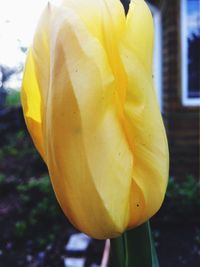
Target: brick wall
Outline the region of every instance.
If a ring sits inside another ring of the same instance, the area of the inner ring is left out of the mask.
[[[181,100],[181,62],[180,29],[180,0],[163,0],[161,6],[160,6],[162,14],[162,21],[163,57],[163,113],[168,135],[170,154],[170,174],[176,178],[184,179],[184,177],[191,174],[199,178],[199,131],[200,109],[197,107],[183,107]]]

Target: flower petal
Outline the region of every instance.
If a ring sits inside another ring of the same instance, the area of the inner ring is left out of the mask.
[[[119,54],[118,48],[119,40],[121,39],[125,26],[126,21],[124,9],[120,1],[118,0],[108,0],[110,1],[102,0],[88,0],[87,2],[83,0],[76,0],[78,1],[70,0],[64,0],[63,3],[67,8],[72,8],[85,24],[88,30],[101,44],[105,50],[110,65],[112,70],[115,77],[115,86],[117,87],[118,93],[117,98],[124,99],[125,93],[125,85],[126,79],[121,61]],[[120,106],[122,101],[118,99],[116,99],[118,103],[118,106]]]
[[[141,212],[138,212],[138,220],[137,224],[143,222],[153,215],[160,207],[163,200],[168,178],[168,149],[165,132],[156,97],[153,83],[151,61],[152,63],[153,37],[153,26],[150,11],[143,0],[136,0],[131,2],[130,8],[127,21],[127,27],[124,38],[121,43],[121,56],[128,79],[124,109],[124,125],[128,141],[133,154],[133,173],[134,187],[137,186],[138,190],[136,196],[138,204],[137,207],[134,198],[134,189],[132,195],[134,202],[130,208],[133,212],[141,207]],[[129,226],[134,226],[136,222],[134,216],[130,217],[130,221]]]
[[[92,36],[80,19],[71,9],[62,10],[52,23],[52,47],[51,62],[52,62],[50,87],[48,96],[46,133],[47,161],[53,185],[58,199],[64,211],[73,224],[81,230],[96,238],[105,238],[118,235],[125,230],[128,223],[128,204],[132,171],[132,156],[117,116],[115,105],[115,88],[114,78],[104,50],[98,40]]]
[[[134,51],[136,56],[143,66],[148,72],[152,72],[152,60],[154,40],[154,32],[153,21],[151,13],[147,5],[144,0],[132,0],[129,6],[129,10],[127,16],[126,29],[125,33],[123,37],[123,41],[130,50]]]

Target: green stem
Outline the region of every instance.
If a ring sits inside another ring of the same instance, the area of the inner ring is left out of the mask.
[[[113,267],[159,267],[158,259],[156,253],[154,243],[153,241],[149,221],[140,226],[131,230],[127,231],[121,236],[117,238],[111,240],[111,258]]]
[[[112,267],[125,267],[124,262],[125,264],[126,259],[125,252],[125,244],[124,235],[121,235],[120,237],[113,239],[111,239],[111,257]]]

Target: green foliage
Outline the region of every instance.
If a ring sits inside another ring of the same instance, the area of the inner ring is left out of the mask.
[[[46,193],[47,194],[51,192],[51,187],[50,183],[49,178],[48,176],[44,176],[39,179],[35,179],[35,178],[30,179],[28,183],[20,184],[17,188],[17,190],[21,193],[29,193],[30,191],[37,190],[42,193]]]
[[[66,221],[58,205],[54,195],[50,181],[48,176],[42,176],[40,179],[32,178],[26,183],[22,183],[17,186],[17,191],[19,194],[21,203],[21,207],[19,216],[20,220],[15,226],[15,233],[16,237],[25,238],[31,238],[35,237],[38,247],[44,246],[48,242],[52,242],[57,234],[61,231],[62,226]]]
[[[4,174],[0,173],[0,185],[4,184],[5,182],[5,181],[6,178]]]
[[[20,105],[20,92],[16,90],[9,90],[7,95],[6,98],[6,106],[11,107]]]
[[[198,180],[194,177],[190,175],[186,177],[184,181],[178,181],[172,178],[169,179],[169,181],[165,200],[160,212],[159,211],[159,215],[162,220],[169,221],[181,221],[186,223],[191,220],[195,221],[199,220],[200,202],[200,184]]]
[[[167,197],[171,199],[172,200],[180,199],[182,201],[180,202],[186,203],[199,202],[200,195],[200,183],[196,178],[191,175],[188,175],[185,180],[181,183],[175,180],[174,178],[170,177],[168,185],[167,193]]]
[[[37,151],[36,150],[24,125],[23,125],[15,130],[10,129],[12,130],[2,132],[3,140],[1,140],[0,159],[0,193],[2,202],[9,206],[7,210],[10,213],[0,217],[0,226],[2,225],[5,227],[0,227],[0,232],[1,240],[13,239],[18,240],[20,244],[28,240],[32,240],[35,246],[40,249],[48,243],[54,240],[66,225],[67,221],[62,212],[55,198],[49,178],[46,174],[46,167]],[[14,206],[10,200],[16,202],[16,206]],[[9,215],[9,220],[7,219],[6,215]],[[9,100],[10,102],[15,103]]]
[[[19,238],[23,237],[27,229],[27,226],[25,221],[18,221],[17,223],[16,221],[15,228],[15,232],[18,238],[19,236]]]
[[[9,131],[5,137],[5,142],[1,145],[0,154],[0,169],[8,176],[12,175],[16,177],[30,177],[37,174],[37,173],[42,171],[46,171],[46,168],[38,153],[33,145],[29,135],[25,129],[21,129],[11,133]],[[6,166],[9,164],[9,167]]]

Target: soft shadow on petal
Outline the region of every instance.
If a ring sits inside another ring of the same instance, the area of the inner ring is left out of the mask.
[[[120,57],[119,50],[119,44],[125,30],[126,23],[126,19],[123,6],[120,1],[116,0],[109,0],[111,1],[102,0],[101,18],[102,22],[102,29],[104,41],[104,48],[106,52],[108,59],[110,65],[115,79],[115,92],[116,90],[115,99],[119,118],[121,119],[123,111],[123,107],[126,93],[127,79],[125,71]]]

